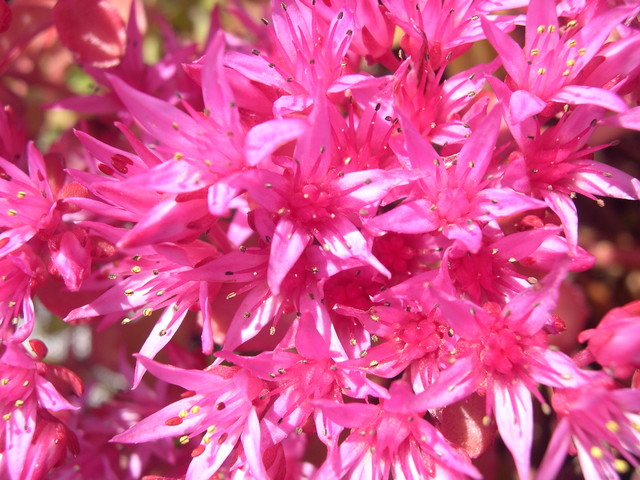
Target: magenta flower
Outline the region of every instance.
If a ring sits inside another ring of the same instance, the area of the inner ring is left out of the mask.
[[[592,19],[584,27],[575,20],[570,20],[564,25],[560,26],[555,10],[555,3],[551,0],[532,0],[527,15],[525,44],[523,49],[511,38],[490,21],[482,17],[482,26],[487,38],[498,53],[509,76],[507,83],[513,91],[507,107],[514,121],[518,122],[545,111],[548,102],[575,105],[595,105],[618,112],[624,111],[628,108],[625,102],[614,92],[605,88],[604,84],[591,86],[580,83],[589,63],[598,53],[611,30],[632,12],[629,8],[611,9]]]
[[[405,144],[407,163],[422,174],[423,178],[417,181],[415,190],[410,200],[403,202],[388,212],[377,216],[367,222],[367,226],[377,230],[411,234],[439,232],[454,243],[452,248],[475,253],[481,248],[482,236],[480,224],[500,217],[546,206],[542,202],[505,189],[488,188],[486,176],[491,164],[500,117],[495,110],[485,122],[464,145],[460,153],[452,158],[441,158],[425,140],[408,124],[404,126]]]
[[[595,329],[591,329],[581,332],[578,338],[580,342],[588,342],[587,351],[596,361],[612,372],[615,377],[624,378],[631,376],[636,369],[640,368],[640,349],[638,345],[640,338],[640,301],[636,301],[619,308],[614,309],[607,313]]]
[[[40,361],[46,354],[46,348],[42,342],[33,339],[30,344],[36,353],[36,357],[30,356],[21,344],[7,343],[3,345],[0,361],[0,410],[5,424],[0,434],[0,444],[3,448],[0,464],[0,471],[11,480],[22,480],[43,478],[50,468],[66,455],[63,448],[61,452],[57,447],[47,453],[53,443],[65,446],[69,440],[73,449],[73,441],[62,424],[47,412],[58,412],[77,408],[60,395],[54,386],[45,376],[61,378],[68,382],[79,396],[82,391],[82,385],[76,375],[61,367],[48,367]]]
[[[341,444],[339,448],[331,449],[326,460],[313,478],[369,478],[379,480],[387,479],[390,475],[399,479],[442,477],[456,479],[482,477],[465,455],[454,447],[428,422],[422,418],[423,412],[406,406],[408,400],[412,395],[406,384],[395,383],[389,399],[381,401],[380,405],[352,403],[341,405],[326,400],[315,402],[325,415],[337,423],[351,429],[351,433]]]
[[[462,353],[452,366],[444,372],[411,403],[425,409],[434,408],[439,401],[449,404],[466,397],[480,387],[487,394],[487,415],[494,414],[501,438],[512,453],[520,478],[525,479],[530,476],[530,455],[533,436],[533,410],[531,394],[535,395],[542,404],[544,400],[537,389],[539,383],[556,387],[570,384],[578,387],[586,383],[585,375],[574,364],[569,357],[548,348],[543,327],[552,323],[551,312],[555,306],[559,282],[563,277],[563,267],[549,274],[540,284],[522,292],[514,297],[503,307],[489,303],[481,307],[465,300],[455,298],[441,292],[442,287],[432,286],[432,292],[454,333],[460,336],[457,347]]]
[[[640,453],[640,434],[637,427],[638,409],[640,402],[640,394],[637,390],[624,388],[615,388],[609,380],[599,375],[593,375],[590,382],[576,389],[557,389],[552,398],[552,406],[560,417],[537,475],[539,480],[555,477],[567,453],[577,454],[584,477],[588,480],[595,480],[603,478],[618,479],[630,470],[630,464],[637,469]]]
[[[191,452],[192,459],[186,474],[185,480],[208,478],[217,473],[240,439],[252,473],[258,477],[265,470],[258,450],[260,435],[256,410],[252,402],[263,393],[264,386],[263,382],[250,376],[243,370],[215,365],[206,371],[185,370],[157,363],[138,355],[139,362],[153,374],[162,380],[185,388],[187,392],[183,399],[171,404],[141,421],[128,430],[115,436],[111,441],[123,443],[139,443],[166,437],[179,437],[181,444],[187,444],[191,439],[202,435],[198,444]]]

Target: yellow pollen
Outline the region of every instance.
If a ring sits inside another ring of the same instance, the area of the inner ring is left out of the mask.
[[[549,25],[547,29],[548,32],[551,33],[555,32],[555,25]]]
[[[369,367],[373,368],[374,367],[378,366],[379,362],[375,360],[374,360],[370,362]]]
[[[355,338],[351,338],[349,341],[350,345],[354,346],[358,343],[357,342]]]
[[[143,316],[145,316],[147,317],[152,315],[153,311],[153,309],[149,307],[148,307],[143,310]]]
[[[530,53],[532,56],[536,56],[540,54],[540,50],[536,48],[532,49]]]
[[[232,292],[230,293],[226,296],[227,301],[228,300],[233,298],[237,295],[236,292]]]
[[[124,290],[124,294],[127,296],[129,296],[133,295],[134,292],[133,289],[129,289],[131,288]]]
[[[640,424],[636,423],[633,423],[632,426],[635,430],[640,432]]]
[[[544,33],[546,29],[544,25],[541,25],[537,27],[537,33],[540,34]]]
[[[187,410],[182,410],[178,413],[178,417],[183,418],[185,418],[188,414]]]
[[[568,67],[572,67],[576,64],[576,60],[572,59],[568,59],[570,60],[567,60],[566,64]]]
[[[586,48],[581,48],[578,50],[578,54],[581,56],[585,55],[586,53]]]
[[[618,423],[612,420],[611,420],[606,423],[606,428],[613,433],[617,433],[620,429],[620,427]]]
[[[568,380],[572,379],[572,376],[569,374],[563,374],[561,375],[563,379]]]
[[[208,434],[213,434],[216,430],[216,426],[214,425],[210,425],[206,430]]]
[[[272,337],[275,334],[276,330],[274,326],[271,326],[270,329],[269,333]]]
[[[24,401],[22,400],[16,400],[15,402],[15,406],[18,407],[20,407],[24,405]]]
[[[189,441],[189,437],[188,435],[184,435],[179,438],[179,443],[183,445],[187,444]]]
[[[28,386],[30,382],[27,380],[23,383],[23,387],[27,387]]]
[[[109,279],[113,279],[112,280],[117,278],[117,274],[113,273],[111,274],[109,274],[108,277]]]
[[[9,303],[9,307],[14,307],[16,304],[16,302],[14,301],[10,301]]]
[[[540,75],[544,75],[546,73],[546,69],[544,68],[539,68],[537,72]]]
[[[131,272],[136,274],[141,272],[141,267],[137,266],[135,266],[131,268]]]
[[[0,382],[2,386],[6,386],[9,382],[9,378],[3,378]]]
[[[178,123],[176,122],[172,122],[172,127],[174,130],[178,130],[179,128]]]
[[[200,406],[196,405],[195,405],[190,409],[192,414],[198,414],[200,410]]]
[[[131,322],[132,320],[129,318],[124,318],[121,322],[122,325],[125,325]]]
[[[379,316],[378,316],[374,314],[370,315],[371,320],[375,321],[373,322],[378,322],[380,320]]]
[[[7,215],[11,216],[15,216],[17,215],[17,211],[14,209],[10,209],[7,211]]]
[[[11,416],[11,413],[8,413],[3,415],[3,419],[6,421],[10,420]]]
[[[592,446],[594,447],[591,447],[590,452],[591,456],[597,459],[602,458],[603,454],[603,452],[601,448],[596,446]]]
[[[22,191],[18,191],[17,194],[17,198],[20,198],[21,199],[26,197],[26,192]]]
[[[176,160],[181,160],[184,156],[185,155],[179,152],[175,152],[173,156],[173,159]]]
[[[491,418],[488,416],[483,416],[482,420],[482,424],[486,427],[488,427],[490,424],[491,426]]]
[[[209,444],[211,441],[211,437],[207,436],[205,436],[202,441],[203,441],[204,444]]]
[[[572,20],[568,22],[566,26],[568,28],[572,28],[576,27],[578,22],[576,20]]]
[[[570,47],[574,47],[578,44],[577,43],[575,39],[572,39],[568,41],[567,44]]]
[[[613,463],[615,470],[619,473],[623,474],[628,473],[630,469],[629,465],[625,460],[621,459],[615,459]]]
[[[566,69],[568,70],[566,70],[561,74],[564,76],[569,76],[570,74],[570,70]]]

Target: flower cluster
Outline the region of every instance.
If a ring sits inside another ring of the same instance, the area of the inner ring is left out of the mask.
[[[584,321],[561,313],[572,273],[590,270],[596,258],[579,244],[578,194],[607,209],[601,197],[640,200],[640,181],[603,160],[602,151],[640,127],[640,6],[633,0],[560,1],[550,0],[290,0],[250,3],[230,1],[213,9],[203,41],[178,35],[160,9],[137,0],[17,0],[0,6],[0,246],[0,477],[15,480],[103,478],[112,479],[345,479],[490,478],[497,474],[500,441],[514,461],[501,469],[522,480],[556,478],[576,457],[585,479],[615,479],[640,465],[640,306],[637,301],[613,310],[586,331]],[[47,321],[66,333],[85,326],[90,333],[88,358],[44,363],[47,348],[40,339]],[[77,123],[54,128],[42,108],[52,115],[64,111]],[[159,30],[163,39],[152,61],[148,48]],[[568,333],[574,336],[562,350],[555,345]]]

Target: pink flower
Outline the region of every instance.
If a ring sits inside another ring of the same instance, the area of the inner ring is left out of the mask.
[[[46,377],[61,379],[70,385],[79,396],[82,391],[82,385],[77,377],[70,371],[61,367],[46,365],[40,361],[46,354],[46,348],[42,342],[33,339],[30,343],[36,353],[36,357],[30,356],[21,344],[7,343],[3,345],[0,360],[0,409],[5,425],[0,434],[0,445],[2,445],[2,455],[0,461],[0,472],[12,480],[40,479],[44,477],[52,466],[65,456],[65,452],[55,448],[50,451],[53,440],[65,446],[69,440],[72,450],[74,439],[68,440],[70,435],[61,423],[47,412],[58,412],[77,408],[60,395],[54,386]]]
[[[482,234],[480,224],[500,217],[546,206],[541,202],[506,189],[489,188],[487,174],[490,169],[500,118],[499,111],[493,111],[482,126],[476,130],[457,155],[451,158],[441,158],[430,145],[407,123],[403,122],[405,145],[407,163],[422,175],[410,197],[388,212],[377,216],[367,222],[367,226],[377,230],[411,234],[439,232],[453,242],[451,248],[464,252],[477,253],[482,243]]]
[[[552,400],[552,406],[560,418],[549,444],[544,458],[537,473],[537,478],[541,480],[555,477],[561,467],[567,453],[577,453],[585,480],[596,480],[604,478],[617,480],[630,470],[629,463],[635,467],[639,465],[640,451],[640,434],[638,430],[638,407],[640,403],[640,391],[624,388],[616,389],[608,379],[600,375],[593,375],[591,382],[575,389],[559,389],[555,391]]]
[[[407,406],[407,401],[412,395],[406,384],[395,382],[391,391],[391,398],[381,401],[380,405],[352,403],[342,405],[325,400],[316,402],[325,415],[338,424],[351,429],[351,432],[338,448],[331,449],[326,460],[313,478],[367,478],[377,480],[387,479],[390,475],[400,479],[441,477],[454,479],[481,478],[479,473],[464,454],[451,445],[434,426],[422,418],[424,412]]]
[[[636,369],[640,368],[640,301],[634,301],[620,308],[614,309],[607,313],[595,329],[591,329],[581,332],[578,338],[579,343],[588,341],[587,349],[596,361],[612,372],[615,377],[624,378],[631,376]]]
[[[253,403],[265,388],[263,382],[253,377],[243,370],[216,365],[205,371],[185,370],[157,363],[138,355],[138,360],[153,374],[162,380],[188,389],[183,399],[173,403],[144,419],[128,430],[115,436],[111,441],[123,443],[139,443],[174,436],[180,438],[180,442],[186,444],[193,438],[203,434],[198,444],[191,452],[192,459],[186,474],[186,480],[209,478],[218,471],[240,440],[253,474],[259,477],[264,468],[259,450],[260,433],[257,414]]]
[[[533,438],[533,409],[531,394],[535,395],[540,402],[545,403],[537,389],[538,383],[558,387],[570,385],[578,387],[586,382],[585,376],[568,357],[547,347],[543,327],[552,322],[551,313],[555,305],[559,283],[563,276],[564,268],[560,267],[545,278],[541,283],[516,295],[502,309],[496,304],[486,304],[481,308],[469,301],[455,298],[443,293],[441,287],[432,286],[432,292],[454,333],[461,337],[456,346],[461,353],[453,365],[441,373],[411,404],[424,409],[451,404],[479,389],[487,393],[487,415],[493,412],[502,439],[513,455],[520,478],[525,479],[530,475],[530,455]]]
[[[35,315],[33,300],[34,291],[43,283],[46,274],[44,265],[40,259],[29,246],[25,245],[18,250],[11,253],[0,259],[0,271],[3,272],[0,278],[0,339],[18,343],[24,341],[31,333],[34,327]],[[20,319],[24,321],[23,325],[18,326]]]
[[[596,55],[612,29],[632,12],[629,8],[611,9],[592,19],[584,27],[573,19],[560,27],[553,0],[532,0],[529,6],[526,23],[526,35],[524,49],[489,20],[482,18],[482,26],[487,38],[498,53],[509,76],[507,83],[514,92],[507,106],[514,120],[518,122],[540,113],[546,114],[547,102],[576,105],[584,104],[595,105],[618,112],[627,110],[627,104],[616,94],[602,85],[590,86],[581,84],[581,74]],[[553,107],[549,114],[553,115]]]

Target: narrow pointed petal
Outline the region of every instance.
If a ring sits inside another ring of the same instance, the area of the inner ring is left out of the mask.
[[[550,98],[551,101],[566,103],[573,105],[595,105],[617,112],[623,112],[628,110],[628,106],[622,98],[614,92],[600,88],[580,85],[566,85]]]
[[[186,153],[193,150],[193,144],[189,137],[184,135],[188,131],[191,135],[199,133],[202,129],[195,120],[182,111],[161,100],[136,90],[116,76],[108,76],[115,91],[139,124],[143,126],[150,134],[164,143]]]
[[[278,223],[272,239],[267,280],[270,288],[274,295],[278,294],[280,290],[280,286],[284,278],[300,257],[309,243],[310,239],[308,232],[297,223],[286,217],[282,217]]]
[[[267,158],[280,147],[290,142],[299,138],[309,127],[308,123],[305,119],[288,118],[284,119],[277,119],[264,122],[252,128],[248,133],[245,140],[245,145],[247,161],[249,165],[254,166],[259,164]]]
[[[506,386],[495,381],[494,387],[495,413],[498,430],[503,441],[512,454],[520,479],[525,480],[530,479],[530,459],[533,436],[533,409],[531,395],[527,388],[521,383],[517,383]]]
[[[158,352],[169,342],[177,331],[188,312],[186,308],[181,312],[175,312],[173,308],[166,308],[155,324],[141,348],[139,353],[146,358],[153,359]],[[132,388],[136,388],[139,384],[146,370],[143,362],[137,361],[134,373],[134,379]]]
[[[511,120],[516,123],[520,123],[525,120],[541,112],[547,104],[535,95],[525,90],[518,90],[512,94],[509,103],[509,112]]]
[[[430,209],[431,205],[426,199],[419,199],[412,202],[402,203],[388,212],[373,218],[366,223],[367,226],[383,232],[392,232],[410,234],[426,233],[435,231],[440,226],[440,220],[437,214]]]
[[[501,58],[504,67],[512,79],[519,85],[525,84],[525,76],[528,71],[526,60],[519,45],[510,37],[491,22],[483,17],[481,19],[483,30],[487,39],[496,50]]]
[[[225,42],[225,37],[221,29],[213,38],[207,49],[202,70],[202,88],[205,107],[211,112],[212,118],[227,130],[237,135],[240,133],[240,123],[238,110],[235,106],[235,99],[233,93],[225,75],[223,61]]]

